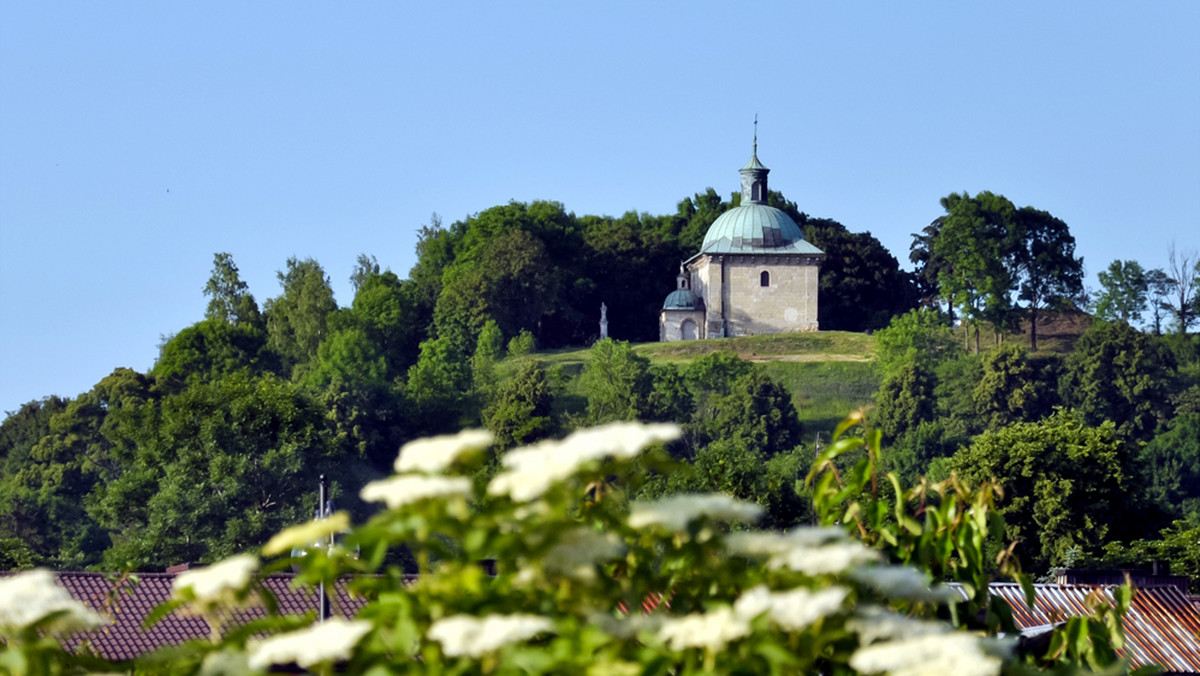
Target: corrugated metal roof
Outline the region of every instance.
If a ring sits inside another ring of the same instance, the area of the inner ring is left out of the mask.
[[[1127,656],[1135,667],[1156,664],[1173,673],[1200,673],[1200,616],[1185,594],[1174,586],[1140,588],[1135,591],[1129,612],[1124,617],[1126,644],[1121,653]],[[1036,584],[1037,599],[1032,609],[1027,606],[1020,586],[1014,583],[992,583],[991,592],[1009,601],[1016,624],[1023,629],[1062,621],[1066,618],[1090,614],[1086,601],[1090,594],[1099,593],[1110,604],[1115,604],[1111,586]]]

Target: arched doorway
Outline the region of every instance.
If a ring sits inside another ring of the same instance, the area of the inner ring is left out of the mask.
[[[690,319],[686,319],[681,323],[680,328],[681,340],[692,340],[697,339],[697,325]]]

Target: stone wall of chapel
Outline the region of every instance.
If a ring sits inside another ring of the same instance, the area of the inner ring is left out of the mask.
[[[706,319],[702,324],[702,334],[707,337],[714,338],[722,336],[723,290],[722,261],[725,257],[704,255],[689,265],[693,293],[705,301]]]
[[[682,329],[684,321],[689,320],[695,325],[697,333],[696,339],[704,337],[705,312],[690,310],[661,310],[660,315],[660,341],[674,341],[683,340]]]
[[[729,335],[751,335],[818,330],[817,303],[819,261],[810,257],[797,256],[726,256],[724,262],[724,282],[722,290],[725,298],[725,318]],[[761,276],[764,271],[769,274],[769,286],[761,286]]]

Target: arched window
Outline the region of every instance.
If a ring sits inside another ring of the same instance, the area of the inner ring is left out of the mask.
[[[765,270],[761,272],[760,279],[760,286],[765,287],[770,287],[770,277],[769,272]]]

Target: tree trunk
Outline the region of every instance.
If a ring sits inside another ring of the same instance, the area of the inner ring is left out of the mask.
[[[1030,329],[1031,347],[1031,352],[1036,352],[1038,348],[1037,347],[1037,307],[1031,304],[1030,311],[1030,319],[1031,325]]]

